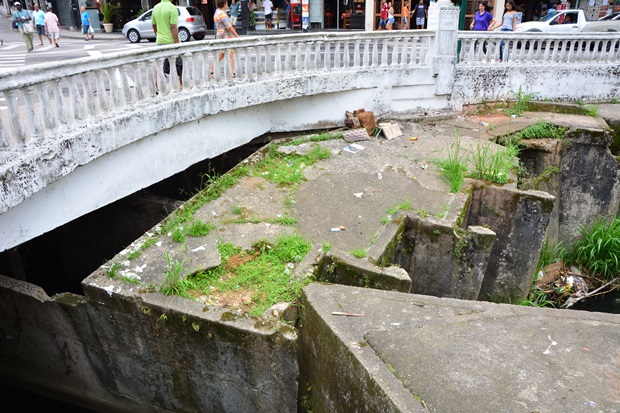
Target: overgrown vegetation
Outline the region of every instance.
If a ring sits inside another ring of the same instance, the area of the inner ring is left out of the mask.
[[[166,287],[159,290],[165,294],[174,294],[186,297],[201,298],[208,303],[224,305],[232,309],[240,309],[247,312],[252,316],[261,316],[266,309],[279,302],[296,302],[300,301],[302,288],[309,283],[311,279],[297,280],[291,278],[293,266],[302,260],[311,248],[311,243],[307,242],[298,234],[279,237],[274,244],[264,240],[253,244],[251,250],[244,250],[229,243],[219,244],[218,249],[223,262],[217,267],[180,279],[176,277],[183,264],[168,258],[170,271],[166,275]]]
[[[469,174],[472,178],[486,180],[500,184],[507,184],[510,171],[518,166],[518,161],[517,156],[519,153],[519,149],[516,144],[510,142],[504,147],[494,150],[487,145],[477,145],[476,149],[470,158],[473,169]]]
[[[537,93],[524,93],[522,87],[523,86],[519,86],[518,92],[511,91],[511,92],[515,98],[515,103],[506,109],[506,110],[509,115],[519,117],[523,115],[529,109],[528,104],[534,97]]]
[[[580,237],[569,245],[558,244],[550,245],[545,242],[542,248],[537,268],[537,276],[527,298],[515,304],[551,307],[565,307],[584,298],[611,292],[620,288],[620,217],[612,218],[606,216],[580,228]]]
[[[513,135],[511,140],[547,139],[563,139],[568,128],[563,127],[559,127],[545,121],[540,121],[532,125],[530,125]]]
[[[460,153],[461,148],[460,139],[456,143],[451,144],[448,153],[448,159],[444,160],[438,160],[436,163],[440,169],[444,177],[449,184],[451,193],[457,193],[461,189],[467,169],[466,160]]]

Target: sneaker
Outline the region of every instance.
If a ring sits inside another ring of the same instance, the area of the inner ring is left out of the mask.
[[[55,46],[58,47],[60,46],[56,43]]]

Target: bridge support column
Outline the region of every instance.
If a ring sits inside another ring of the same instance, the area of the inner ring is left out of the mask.
[[[459,12],[459,8],[455,7],[449,0],[441,0],[430,4],[428,16],[428,29],[437,32],[429,54],[427,63],[433,67],[433,72],[436,79],[436,95],[446,95],[452,92],[454,74],[456,63],[458,34]]]

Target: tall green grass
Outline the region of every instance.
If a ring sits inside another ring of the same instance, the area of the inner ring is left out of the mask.
[[[604,279],[609,280],[620,276],[620,217],[613,218],[605,217],[598,219],[589,225],[580,227],[580,237],[577,241],[573,242],[570,248],[564,253],[563,260],[566,265],[576,265],[588,269],[591,273],[601,275]]]
[[[519,148],[514,142],[508,142],[506,146],[498,149],[493,149],[486,145],[478,145],[475,151],[470,158],[473,168],[469,175],[473,178],[491,181],[500,184],[507,184],[510,171],[518,166],[518,160]]]
[[[450,149],[448,152],[448,159],[444,160],[438,160],[436,163],[441,170],[443,178],[450,184],[450,193],[457,193],[461,188],[464,181],[466,170],[467,172],[466,160],[460,153],[460,140],[450,145]]]

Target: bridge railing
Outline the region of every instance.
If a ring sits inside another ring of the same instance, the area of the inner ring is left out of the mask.
[[[460,44],[460,51],[458,57],[458,65],[481,65],[504,63],[509,62],[521,65],[531,65],[545,63],[561,64],[566,63],[620,63],[620,34],[611,32],[601,33],[578,34],[540,33],[484,32],[460,31],[458,37]]]
[[[264,78],[296,76],[310,76],[319,72],[350,71],[419,66],[427,65],[427,55],[435,32],[425,31],[339,33],[316,33],[193,42],[186,44],[155,47],[94,58],[85,58],[24,68],[16,73],[0,75],[0,96],[5,98],[7,110],[0,111],[0,166],[18,152],[24,152],[49,140],[58,139],[76,129],[91,127],[117,113],[134,110],[159,100],[194,92],[198,89],[218,89],[238,83],[257,82]],[[177,77],[175,64],[179,56],[182,61],[182,75]],[[164,73],[164,63],[167,59],[170,75]]]

